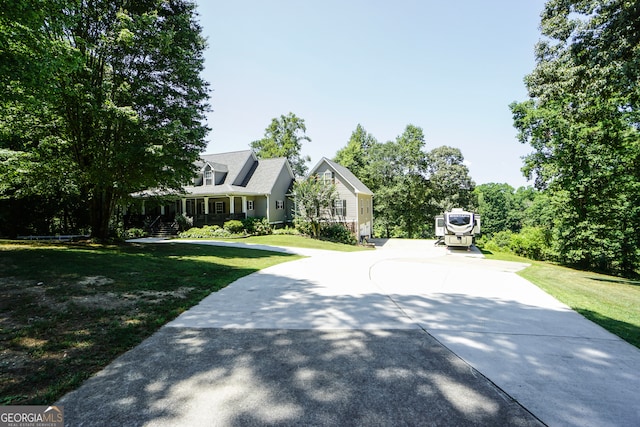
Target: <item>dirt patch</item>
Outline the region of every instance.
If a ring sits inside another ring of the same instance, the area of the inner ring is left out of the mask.
[[[107,277],[101,276],[86,276],[77,281],[77,285],[86,287],[103,286],[113,284],[114,280]]]

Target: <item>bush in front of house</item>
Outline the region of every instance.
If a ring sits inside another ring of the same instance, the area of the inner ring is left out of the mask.
[[[202,239],[223,238],[231,237],[231,233],[217,225],[213,225],[209,226],[206,225],[202,227],[194,227],[180,233],[179,236],[181,238]]]
[[[323,223],[320,227],[319,237],[324,240],[328,240],[337,243],[341,243],[351,245],[357,245],[357,239],[353,234],[347,227],[340,223]]]
[[[308,236],[315,237],[314,228],[314,224],[309,220],[303,217],[296,217],[294,220],[294,227],[300,234]]]
[[[125,230],[123,234],[123,238],[126,239],[133,239],[137,238],[146,237],[147,233],[141,228],[130,228],[126,230]]]
[[[225,222],[223,226],[224,230],[225,230],[231,234],[240,234],[244,232],[244,225],[242,221],[238,220],[230,220]]]
[[[183,214],[180,214],[176,215],[175,220],[179,226],[179,230],[184,231],[190,229],[193,225],[193,218],[187,216]]]
[[[268,235],[273,233],[272,228],[267,219],[263,217],[248,217],[242,221],[244,229],[248,234],[255,235]]]
[[[277,235],[301,235],[300,231],[298,229],[287,226],[286,227],[278,229],[273,230],[272,234]]]

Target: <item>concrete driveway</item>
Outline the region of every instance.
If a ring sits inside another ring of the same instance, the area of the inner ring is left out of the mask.
[[[525,265],[483,259],[476,251],[451,251],[427,241],[380,241],[377,250],[349,253],[273,248],[304,253],[308,258],[274,266],[238,280],[186,312],[57,403],[64,406],[67,425],[229,426],[250,425],[528,425],[623,426],[640,425],[639,375],[640,351],[591,323],[514,273]]]

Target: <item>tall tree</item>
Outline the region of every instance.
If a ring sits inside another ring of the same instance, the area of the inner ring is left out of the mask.
[[[291,112],[287,115],[282,115],[278,118],[274,118],[271,123],[265,130],[265,137],[250,144],[259,158],[263,158],[286,157],[289,161],[296,176],[301,177],[305,175],[308,169],[306,163],[310,161],[310,156],[301,156],[302,141],[312,142],[306,134],[306,127],[304,119],[299,118]]]
[[[365,174],[371,177],[371,188],[375,195],[374,209],[376,233],[388,237],[403,237],[414,238],[423,236],[432,221],[426,217],[425,205],[430,190],[426,176],[426,153],[424,152],[425,140],[422,129],[413,125],[407,125],[404,131],[396,140],[372,146],[370,150],[370,161],[368,165],[369,172]]]
[[[475,197],[473,192],[475,185],[469,174],[469,170],[464,162],[464,158],[461,151],[457,148],[442,146],[429,151],[427,159],[428,167],[427,167],[429,179],[432,191],[429,217],[455,207],[459,207],[473,210],[476,204]]]
[[[46,108],[36,109],[24,99],[3,99],[2,107],[28,111],[22,118],[10,114],[11,124],[20,123],[18,130],[0,136],[3,147],[11,146],[11,140],[26,139],[21,148],[35,160],[31,170],[44,181],[67,180],[88,200],[92,235],[99,238],[107,237],[112,213],[119,200],[131,193],[149,187],[178,188],[192,176],[194,162],[204,147],[204,138],[208,129],[203,123],[208,99],[207,85],[202,79],[204,40],[196,19],[195,4],[185,0],[148,0],[139,2],[95,0],[90,2],[46,1],[31,5],[42,11],[31,18],[33,37],[57,48],[50,55],[61,55],[61,60],[46,60],[49,82],[33,94],[46,101]],[[30,135],[24,132],[28,119],[49,125],[39,133]],[[2,80],[13,79],[16,70],[1,68]],[[17,45],[16,36],[10,36],[11,41]],[[43,53],[35,50],[37,59]]]
[[[637,77],[640,73],[640,10],[635,2],[619,0],[549,0],[545,7],[541,27],[545,38],[536,48],[537,67],[526,79],[530,100],[510,105],[521,142],[531,144],[535,151],[526,158],[523,170],[529,177],[535,176],[537,188],[548,188],[556,202],[555,249],[563,260],[581,267],[626,272],[634,271],[640,259],[640,120],[639,112],[640,92]]]
[[[370,151],[378,142],[375,137],[366,131],[362,125],[358,124],[356,128],[352,133],[347,145],[339,150],[334,157],[334,161],[349,169],[355,175],[368,187],[371,180],[369,176],[368,165],[371,159]]]

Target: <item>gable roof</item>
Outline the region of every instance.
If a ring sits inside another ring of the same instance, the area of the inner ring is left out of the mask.
[[[227,170],[227,176],[224,183],[237,183],[238,180],[245,179],[239,176],[249,161],[256,161],[257,158],[252,150],[244,150],[233,152],[202,155],[200,160],[195,163],[200,171],[208,163],[212,165],[226,166]],[[214,170],[221,171],[220,169],[216,169]]]
[[[246,190],[257,193],[271,193],[276,182],[283,168],[287,168],[292,180],[294,175],[286,158],[273,158],[269,159],[262,159],[258,160],[257,166],[246,186]]]
[[[326,163],[330,167],[337,173],[342,177],[342,179],[353,187],[356,193],[367,194],[373,196],[373,192],[353,174],[350,170],[343,166],[325,157],[323,157],[320,161],[309,173],[309,175],[314,174],[318,170],[322,163]]]
[[[200,171],[209,163],[217,171],[223,171],[227,172],[223,183],[213,186],[209,185],[205,186],[201,185],[196,186],[190,185],[184,187],[187,192],[196,195],[226,195],[230,194],[241,195],[262,195],[271,193],[283,169],[286,169],[292,181],[294,175],[286,158],[258,159],[253,150],[203,155],[196,165]]]

